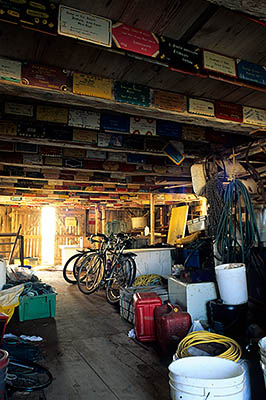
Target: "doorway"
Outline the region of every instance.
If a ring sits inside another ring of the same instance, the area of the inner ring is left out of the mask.
[[[54,266],[55,242],[55,234],[56,218],[55,207],[43,207],[42,210],[41,222],[42,242],[42,265],[47,265]]]

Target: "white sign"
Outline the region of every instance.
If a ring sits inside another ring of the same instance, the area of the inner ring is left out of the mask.
[[[33,105],[24,104],[18,103],[6,102],[4,106],[4,110],[6,114],[12,114],[22,116],[33,117]]]
[[[266,126],[266,110],[243,106],[243,122],[245,123],[259,125]]]
[[[208,51],[204,50],[203,53],[203,65],[205,69],[216,72],[231,76],[232,77],[237,77],[236,70],[236,63],[234,59],[229,57],[218,54]]]
[[[0,57],[0,79],[7,80],[15,82],[21,82],[21,62],[10,60],[3,58]]]
[[[70,126],[83,128],[92,129],[100,129],[100,113],[90,112],[91,111],[84,110],[70,109],[69,112],[69,116],[68,125]]]
[[[144,135],[148,135],[152,136],[156,135],[156,120],[143,118],[137,117],[130,117],[130,133],[133,134]]]
[[[214,103],[202,100],[189,98],[189,106],[188,111],[191,113],[201,115],[211,116],[215,117]]]
[[[108,19],[91,14],[86,12],[60,5],[59,10],[58,32],[59,34],[75,38],[81,40],[104,46],[111,47],[112,41],[112,21]]]

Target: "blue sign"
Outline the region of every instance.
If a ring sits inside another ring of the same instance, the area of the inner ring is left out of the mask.
[[[101,115],[101,119],[100,126],[102,130],[109,131],[113,131],[129,133],[129,120],[130,120],[128,116],[122,115],[112,114],[102,113]]]
[[[237,62],[237,71],[239,79],[240,79],[251,82],[266,86],[266,67],[262,66],[243,60],[238,59]]]
[[[139,164],[143,164],[147,163],[147,157],[145,155],[133,154],[129,154],[128,153],[127,158],[128,163]]]
[[[171,121],[157,120],[156,127],[156,131],[157,135],[162,136],[175,137],[173,138],[181,139],[182,137],[182,129],[181,125],[175,122]]]

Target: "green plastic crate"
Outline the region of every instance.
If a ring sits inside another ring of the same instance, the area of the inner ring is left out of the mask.
[[[32,320],[36,319],[53,317],[55,316],[56,302],[56,293],[46,294],[32,297],[24,296],[20,297],[19,310],[19,321],[22,322],[26,320]]]

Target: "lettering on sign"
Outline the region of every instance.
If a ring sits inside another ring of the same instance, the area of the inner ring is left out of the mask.
[[[169,92],[159,91],[155,90],[154,93],[154,99],[153,103],[155,107],[161,109],[171,111],[183,112],[186,111],[186,103],[187,99],[186,96],[184,96],[177,94]]]
[[[57,157],[53,157],[45,156],[44,159],[44,164],[47,165],[58,166],[62,166],[63,164],[63,160],[61,158]]]
[[[139,117],[130,117],[130,132],[131,134],[144,135],[155,136],[156,134],[156,120],[143,118]]]
[[[23,63],[22,68],[22,74],[21,81],[22,79],[22,84],[27,85],[49,89],[52,89],[65,91],[68,89],[67,78],[67,72],[59,68],[42,65],[31,63]]]
[[[98,136],[98,146],[101,147],[122,147],[122,136],[120,135],[116,135],[105,133],[99,133]]]
[[[112,91],[113,81],[110,79],[98,77],[91,75],[78,73],[74,73],[73,82],[73,93],[95,97],[108,99],[112,99]]]
[[[245,123],[263,126],[266,126],[266,110],[249,107],[243,106],[243,122]]]
[[[222,119],[230,120],[238,122],[242,122],[243,120],[242,106],[237,104],[225,103],[226,102],[217,101],[216,104],[216,117]]]
[[[108,153],[108,158],[107,156],[108,161],[126,162],[127,162],[127,155],[124,153],[116,153],[112,152],[114,153]]]
[[[10,60],[0,57],[0,79],[20,83],[21,81],[21,62]]]
[[[67,124],[68,120],[68,109],[64,108],[47,106],[38,105],[37,107],[36,118],[38,120],[50,122],[55,122],[60,123]]]
[[[16,136],[17,134],[17,125],[15,123],[7,121],[0,121],[0,135],[9,136]]]
[[[37,154],[23,154],[23,164],[38,165],[42,164],[42,156]]]
[[[118,22],[119,23],[114,24],[112,28],[113,41],[117,48],[119,48],[136,53],[151,57],[156,57],[159,53],[159,42],[155,34]]]
[[[82,149],[68,148],[64,148],[63,153],[65,158],[66,157],[78,158],[82,159],[85,158],[86,151]]]
[[[183,126],[182,127],[182,138],[183,140],[192,141],[206,141],[206,133],[205,128],[191,125],[185,125]]]
[[[90,42],[99,45],[107,47],[111,47],[112,37],[111,31],[112,29],[112,21],[109,19],[68,7],[60,5],[59,10],[59,15],[58,32],[59,34],[75,38],[84,41]]]
[[[97,132],[93,132],[85,130],[79,129],[75,129],[74,127],[73,132],[73,141],[88,143],[93,144],[97,144]]]
[[[156,123],[156,127],[157,135],[162,136],[174,137],[180,139],[181,139],[182,135],[182,126],[176,122],[172,121],[157,120]]]
[[[229,57],[214,53],[209,51],[203,50],[203,65],[204,69],[211,71],[216,72],[233,77],[237,78],[236,67],[236,63],[234,59]]]
[[[125,115],[124,115],[101,113],[101,121],[100,126],[101,124],[101,129],[107,131],[111,131],[128,133],[129,131],[129,117]]]
[[[69,114],[68,125],[70,126],[83,128],[92,129],[100,129],[100,113],[91,112],[86,110],[71,109],[69,110]]]
[[[191,113],[201,115],[211,116],[215,116],[215,112],[214,103],[208,101],[197,99],[195,99],[189,98],[189,103],[188,112]]]
[[[105,151],[101,151],[87,150],[86,153],[86,158],[91,159],[96,159],[105,160],[106,158],[106,153]]]
[[[138,105],[148,107],[150,106],[150,88],[146,87],[142,85],[128,82],[115,81],[114,84],[114,92],[115,100],[121,102],[125,103]]]
[[[266,86],[266,67],[264,66],[258,65],[244,60],[238,59],[237,60],[237,71],[239,79],[240,79],[262,85]]]
[[[4,112],[7,114],[19,115],[20,116],[33,117],[33,105],[23,104],[10,102],[6,102],[4,105]]]

